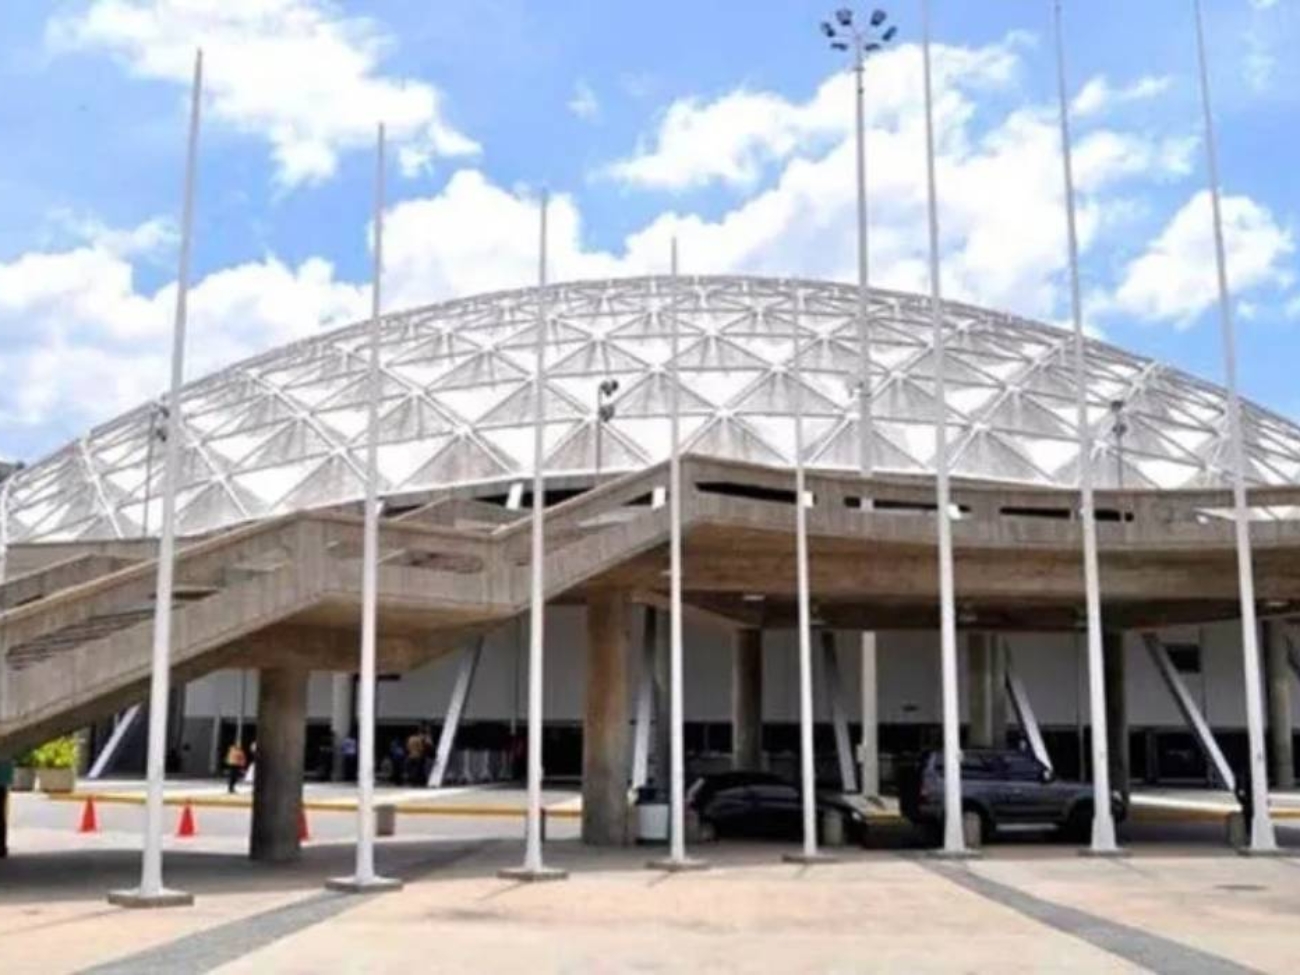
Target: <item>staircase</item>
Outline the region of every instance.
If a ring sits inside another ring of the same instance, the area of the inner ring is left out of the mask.
[[[96,720],[144,698],[151,665],[156,561],[93,563],[83,557],[46,571],[5,584],[27,600],[0,614],[0,755],[7,755]],[[172,665],[186,681],[228,664],[230,648],[280,624],[333,628],[348,639],[355,632],[361,585],[362,522],[359,518],[324,512],[303,512],[246,526],[183,546],[176,554]],[[382,522],[379,582],[382,640],[385,614],[399,612],[407,629],[417,620],[427,646],[437,649],[466,632],[480,631],[514,616],[529,604],[531,526],[529,512],[511,512],[509,522],[493,526],[480,505],[442,503],[434,518],[409,517]],[[546,511],[546,593],[552,598],[667,540],[667,508],[646,502],[665,481],[667,469],[661,466],[607,484]],[[273,639],[257,643],[259,658],[272,665],[280,648]],[[450,510],[458,516],[450,524],[438,523]],[[463,516],[475,508],[472,524]],[[109,571],[90,576],[91,567]]]

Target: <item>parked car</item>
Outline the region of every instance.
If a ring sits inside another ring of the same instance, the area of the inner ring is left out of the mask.
[[[730,771],[702,776],[691,784],[686,797],[688,806],[696,813],[705,836],[798,840],[803,836],[802,792],[799,786],[771,773],[756,771]],[[863,812],[839,796],[819,792],[816,801],[819,838],[827,814],[838,816],[846,843],[865,843],[866,821]]]
[[[999,830],[1054,830],[1072,840],[1085,841],[1090,834],[1094,806],[1092,784],[1061,780],[1029,753],[1012,750],[971,750],[963,751],[961,767],[963,810],[979,815],[982,840],[992,839]],[[917,762],[899,771],[899,795],[901,811],[909,821],[934,833],[942,826],[944,811],[943,754],[937,751],[923,754]],[[1122,821],[1128,809],[1122,795],[1112,792],[1112,810],[1117,822]]]

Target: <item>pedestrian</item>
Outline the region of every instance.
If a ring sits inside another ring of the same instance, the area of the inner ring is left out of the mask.
[[[400,736],[391,740],[389,748],[389,757],[392,768],[392,785],[401,785],[403,781],[403,774],[406,756]]]
[[[415,785],[419,783],[423,769],[424,747],[424,738],[418,729],[408,737],[406,745],[406,765],[405,778],[408,785]]]
[[[355,781],[357,777],[358,743],[355,735],[349,734],[344,738],[342,745],[344,780],[349,781]]]
[[[422,765],[420,783],[427,783],[432,770],[434,759],[434,746],[429,725],[424,725],[421,735],[423,760]]]
[[[228,794],[235,794],[237,790],[237,784],[245,773],[247,765],[247,758],[241,743],[237,740],[230,745],[225,757],[225,765],[227,777]]]

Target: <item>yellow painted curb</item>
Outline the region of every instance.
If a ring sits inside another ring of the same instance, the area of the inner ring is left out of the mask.
[[[522,818],[527,814],[525,809],[511,806],[438,805],[426,804],[396,804],[396,811],[402,814],[444,816]],[[187,803],[196,808],[251,809],[251,799],[244,796],[203,795],[199,796],[174,796],[164,798],[164,806],[182,807]],[[53,802],[80,803],[91,800],[98,804],[143,806],[146,801],[144,795],[129,793],[99,793],[78,792],[48,796]],[[307,800],[303,805],[307,811],[351,813],[356,811],[356,802],[323,800]],[[581,811],[574,809],[544,809],[545,815],[553,819],[581,819]],[[387,805],[380,799],[375,805]]]

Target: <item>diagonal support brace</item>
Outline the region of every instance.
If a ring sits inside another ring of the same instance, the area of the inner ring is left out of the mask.
[[[442,786],[458,728],[473,682],[483,649],[484,640],[481,636],[474,644],[463,651],[459,669],[445,720],[440,733],[435,759],[427,783],[429,787],[438,788]]]
[[[1196,736],[1204,754],[1211,764],[1221,784],[1231,792],[1236,793],[1236,778],[1187,686],[1178,672],[1164,645],[1154,633],[1147,632],[1142,634],[1143,641],[1156,668],[1165,682],[1186,722]]]

